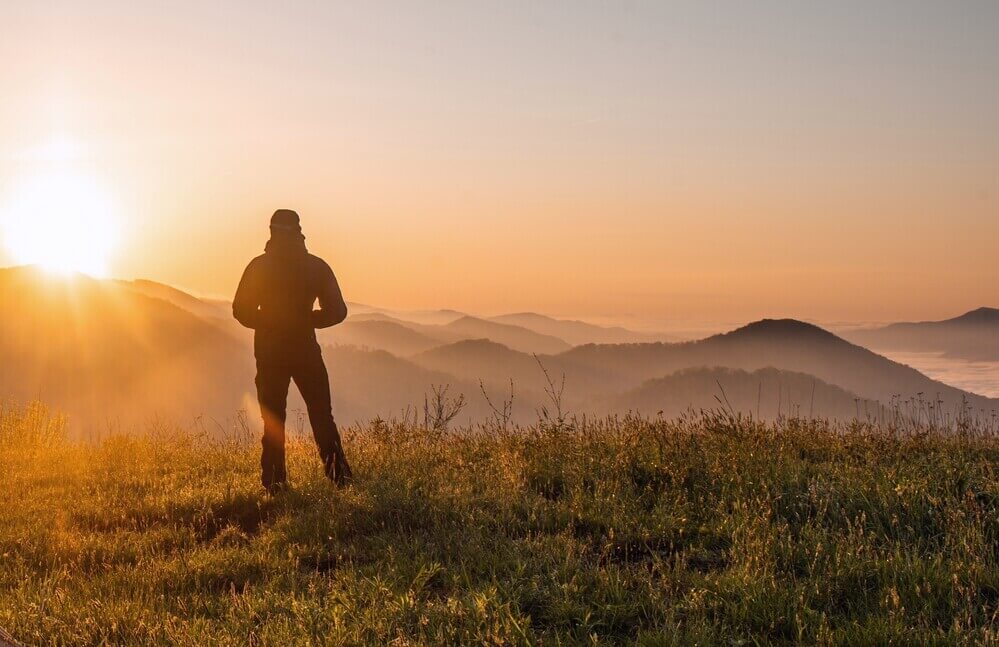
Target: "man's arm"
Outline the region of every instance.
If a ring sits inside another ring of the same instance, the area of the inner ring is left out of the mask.
[[[232,306],[234,318],[242,325],[247,328],[256,329],[259,323],[259,291],[253,262],[251,262],[244,272],[234,297]]]
[[[342,293],[332,269],[323,261],[320,273],[318,295],[319,309],[312,312],[312,320],[314,328],[327,328],[338,324],[346,319],[348,312]]]

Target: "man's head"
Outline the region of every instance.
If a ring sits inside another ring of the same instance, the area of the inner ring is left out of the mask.
[[[272,216],[270,226],[272,233],[301,233],[301,229],[299,215],[294,210],[286,209],[278,209]]]

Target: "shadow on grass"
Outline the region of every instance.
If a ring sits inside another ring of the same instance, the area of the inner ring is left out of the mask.
[[[227,528],[233,527],[250,536],[258,534],[263,526],[281,510],[291,508],[302,504],[284,498],[278,499],[268,498],[256,493],[239,493],[220,500],[201,500],[172,504],[162,507],[138,504],[126,509],[89,509],[77,511],[72,514],[73,524],[82,530],[94,532],[111,533],[123,531],[146,532],[161,528],[190,528],[198,542],[210,542]]]
[[[625,538],[606,542],[601,549],[598,562],[602,567],[611,564],[628,565],[645,564],[650,567],[658,560],[667,561],[681,556],[688,568],[704,573],[724,569],[730,564],[729,551],[732,541],[726,537],[710,533],[699,533],[695,531],[682,534],[678,533],[648,538]]]

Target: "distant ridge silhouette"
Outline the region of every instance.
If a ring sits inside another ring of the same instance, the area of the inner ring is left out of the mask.
[[[722,333],[714,338],[719,339],[735,340],[748,339],[770,339],[779,338],[785,340],[800,340],[825,343],[835,343],[843,341],[834,334],[816,325],[793,319],[765,319],[753,322],[727,333]]]
[[[966,323],[978,325],[989,325],[987,326],[999,325],[999,309],[988,307],[983,307],[973,310],[949,321],[956,323]]]
[[[320,336],[324,341],[336,345],[348,345],[377,350],[385,350],[396,355],[406,356],[421,352],[447,343],[437,337],[429,335],[397,322],[389,320],[371,319],[349,319],[344,323]]]
[[[138,279],[130,281],[119,281],[123,286],[145,295],[163,300],[203,317],[219,319],[228,322],[231,306],[227,301],[217,300],[207,300],[193,296],[181,290],[165,284],[144,279]]]
[[[516,325],[562,339],[574,346],[589,343],[633,343],[659,341],[665,341],[665,335],[640,333],[618,326],[604,327],[577,320],[558,319],[533,312],[524,312],[490,317],[491,321]]]
[[[456,331],[474,338],[487,338],[505,345],[515,350],[532,353],[554,354],[571,348],[570,344],[560,338],[535,332],[531,330],[520,326],[500,323],[469,316],[465,316],[445,326],[449,330]]]
[[[917,397],[921,392],[927,400],[942,400],[944,407],[958,409],[965,400],[975,409],[989,411],[997,408],[997,401],[963,391],[931,379],[911,368],[895,362],[843,339],[815,325],[793,320],[760,320],[735,330],[698,341],[674,344],[590,345],[575,348],[563,356],[591,366],[600,366],[620,372],[627,371],[636,378],[651,379],[688,368],[721,366],[751,371],[769,367],[809,374],[867,399],[887,403],[898,397],[904,399]]]
[[[491,414],[480,393],[480,381],[494,399],[507,397],[514,381],[516,421],[531,422],[545,400],[542,364],[556,380],[566,376],[566,404],[570,411],[597,415],[627,411],[639,402],[647,415],[715,402],[719,379],[735,405],[756,412],[756,397],[737,398],[735,392],[773,394],[773,412],[779,400],[784,413],[791,404],[807,415],[814,383],[817,414],[853,415],[858,407],[846,407],[843,392],[863,401],[890,402],[894,395],[935,400],[938,392],[948,408],[958,407],[964,397],[979,411],[999,408],[998,402],[955,389],[847,341],[815,325],[791,319],[761,320],[703,340],[679,343],[589,344],[554,353],[523,352],[488,338],[493,330],[510,331],[495,321],[484,336],[443,326],[400,321],[372,309],[343,323],[346,336],[322,338],[335,390],[335,409],[346,423],[411,413],[433,385],[451,384],[451,394],[466,396],[465,420],[481,420]],[[30,268],[0,270],[0,308],[15,315],[0,320],[0,399],[26,401],[40,397],[57,410],[70,414],[72,424],[106,430],[110,421],[119,428],[161,416],[189,426],[191,420],[230,419],[246,406],[244,385],[252,383],[252,367],[247,365],[248,337],[234,334],[199,305],[197,297],[152,285],[166,299],[150,296],[144,283],[93,280],[83,276],[55,279]],[[288,411],[303,408],[293,394]]]
[[[897,323],[877,328],[856,330],[845,334],[849,339],[873,348],[891,351],[939,352],[949,357],[975,361],[999,361],[999,308],[982,307],[950,319],[935,321]]]
[[[679,415],[690,409],[694,410],[727,408],[763,419],[773,419],[779,416],[792,416],[849,419],[861,412],[871,410],[867,403],[861,404],[859,396],[807,374],[768,368],[752,372],[725,368],[694,368],[683,370],[666,377],[649,380],[638,387],[613,398],[607,408],[620,413],[631,411],[654,412],[662,411],[668,418]]]
[[[109,421],[134,422],[162,416],[182,416],[189,420],[196,414],[231,416],[242,407],[241,377],[249,368],[242,342],[215,324],[165,300],[145,295],[120,282],[98,280],[82,275],[54,278],[30,266],[0,270],[0,309],[14,315],[0,318],[0,390],[0,399],[12,399],[23,402],[40,398],[70,417],[78,425],[106,428]]]

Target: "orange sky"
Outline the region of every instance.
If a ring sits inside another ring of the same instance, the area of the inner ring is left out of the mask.
[[[164,280],[205,294],[230,295],[246,261],[264,246],[268,214],[277,206],[299,209],[310,248],[331,261],[350,300],[402,308],[449,307],[485,313],[523,310],[654,323],[745,320],[762,316],[793,316],[831,322],[947,317],[981,305],[999,306],[999,127],[999,5],[991,2],[790,6],[786,3],[477,3],[416,5],[409,3],[167,3],[152,9],[123,2],[5,3],[0,8],[0,207],[8,205],[26,178],[47,177],[53,167],[87,176],[113,199],[119,241],[110,262],[113,275]],[[17,261],[0,238],[0,266]]]

